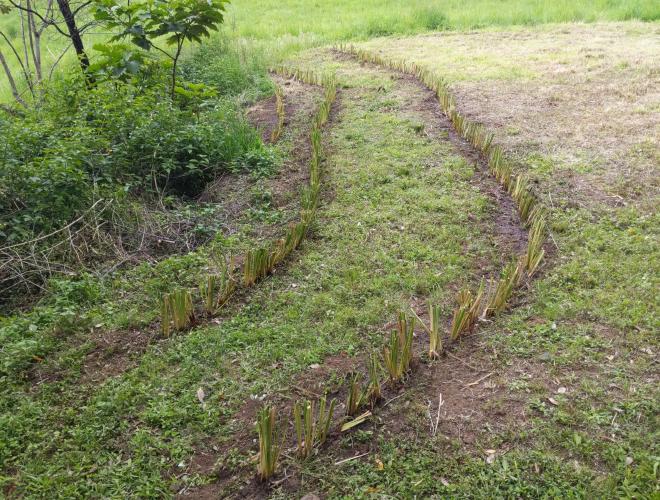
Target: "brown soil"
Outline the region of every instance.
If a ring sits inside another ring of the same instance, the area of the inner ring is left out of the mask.
[[[317,101],[323,92],[318,88],[276,75],[271,76],[283,90],[285,106],[285,134],[280,140],[287,141],[286,154],[278,175],[259,182],[259,191],[272,193],[272,206],[294,217],[297,213],[299,200],[299,190],[308,181],[308,166],[311,153],[308,134],[310,120],[315,111]],[[217,204],[222,207],[221,219],[226,221],[224,229],[226,235],[234,234],[238,229],[241,214],[247,211],[251,205],[251,189],[256,185],[254,180],[245,175],[229,174],[219,178],[208,186],[200,201]],[[264,131],[264,136],[273,119],[277,122],[273,98],[269,98],[254,105],[248,112],[248,117],[253,124]],[[280,225],[274,224],[257,226],[253,231],[258,238],[269,238],[280,233],[286,221]],[[270,141],[270,135],[263,140]]]
[[[247,111],[246,115],[251,124],[260,131],[263,142],[270,144],[273,132],[277,129],[279,119],[276,108],[277,103],[276,96],[274,95],[269,98],[260,101],[251,106]]]
[[[159,330],[155,327],[125,332],[100,332],[94,338],[95,348],[86,356],[82,375],[79,384],[98,384],[111,377],[121,374],[134,366],[139,358],[146,350],[154,338],[158,336]]]
[[[485,352],[476,335],[467,336],[458,344],[453,346],[437,361],[427,362],[428,337],[418,328],[414,342],[415,360],[412,371],[404,384],[383,383],[383,398],[372,408],[373,417],[356,429],[373,431],[374,435],[369,443],[355,443],[347,449],[339,445],[344,436],[335,425],[322,449],[323,453],[329,454],[334,462],[365,453],[376,452],[379,435],[415,438],[421,432],[427,433],[430,420],[426,412],[430,409],[434,419],[440,393],[443,400],[437,433],[449,442],[458,440],[465,450],[483,452],[479,439],[487,427],[495,432],[515,425],[519,427],[526,425],[527,416],[523,399],[507,389],[507,382],[522,375],[533,380],[545,381],[549,378],[543,365],[530,362],[511,367],[498,365],[492,354]],[[328,386],[328,380],[343,381],[349,373],[360,372],[367,381],[366,356],[352,357],[341,355],[328,358],[322,365],[310,367],[293,381],[287,394],[279,394],[268,401],[278,409],[281,423],[288,420],[287,437],[280,472],[270,487],[257,479],[254,472],[255,464],[250,462],[230,471],[224,466],[226,454],[232,449],[249,450],[255,457],[258,452],[254,429],[255,416],[263,402],[248,400],[234,418],[238,430],[229,442],[210,451],[207,447],[198,450],[187,471],[188,475],[197,474],[212,478],[212,482],[200,488],[180,491],[179,498],[267,498],[271,487],[281,487],[287,496],[299,496],[300,477],[295,458],[295,430],[286,415],[291,415],[294,400],[307,398],[314,400],[324,393],[338,401],[335,413],[335,420],[345,413],[346,383]],[[498,454],[508,450],[500,447]]]

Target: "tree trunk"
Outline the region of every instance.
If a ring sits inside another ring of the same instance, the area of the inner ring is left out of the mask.
[[[85,51],[81,35],[78,29],[75,18],[71,10],[68,0],[57,0],[57,4],[66,24],[72,43],[78,57],[82,69],[85,74],[88,83],[92,83],[93,80],[88,73],[88,69],[90,65],[89,59]]]
[[[34,15],[30,12],[28,12],[28,27],[31,53],[36,75],[37,83],[41,84],[42,78],[41,58],[40,49],[40,40],[41,32],[37,30]],[[30,1],[27,0],[27,6],[31,9]]]
[[[12,94],[17,102],[25,107],[25,101],[21,98],[16,86],[16,84],[10,69],[2,52],[0,50],[0,64],[2,65],[10,85],[11,90]]]
[[[22,10],[19,10],[20,21],[21,29],[21,38],[23,47],[24,59],[25,63],[23,64],[26,81],[32,92],[33,86],[31,71],[30,66],[30,61],[28,53],[29,22],[26,22],[25,17],[28,14]],[[22,0],[21,0],[20,4],[22,5]],[[27,30],[26,27],[26,23],[27,25]]]

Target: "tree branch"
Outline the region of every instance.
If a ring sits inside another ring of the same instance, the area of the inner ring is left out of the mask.
[[[73,46],[70,42],[67,46],[52,64],[49,72],[48,79],[50,81],[52,77],[54,71],[56,67],[62,59],[68,50]]]
[[[38,18],[45,24],[54,26],[57,31],[64,36],[70,38],[69,34],[62,30],[58,25],[52,18],[50,19],[46,18],[36,11],[32,9],[28,8],[16,3],[14,0],[8,0],[8,2],[16,8],[24,12],[30,13],[34,15]]]
[[[10,85],[11,91],[14,98],[18,103],[25,107],[26,107],[25,101],[21,98],[16,86],[16,84],[10,69],[3,54],[0,50],[0,64],[2,65]]]
[[[6,42],[11,49],[18,61],[19,65],[20,65],[27,83],[33,96],[34,95],[29,74],[26,69],[24,64],[16,49],[4,32],[0,30],[0,35]]]
[[[91,4],[93,2],[89,1],[86,1],[75,9],[73,12],[74,17],[84,8]]]

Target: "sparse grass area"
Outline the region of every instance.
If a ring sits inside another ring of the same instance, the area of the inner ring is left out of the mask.
[[[497,141],[516,158],[521,169],[530,173],[548,205],[550,195],[557,205],[570,198],[571,203],[593,210],[600,205],[635,205],[647,212],[654,212],[654,199],[659,191],[657,179],[658,149],[656,137],[660,134],[658,122],[658,65],[656,55],[660,49],[657,23],[616,23],[612,24],[543,26],[532,30],[513,30],[504,32],[482,31],[464,35],[453,33],[405,38],[372,40],[361,46],[386,54],[390,58],[413,61],[447,79],[456,98],[459,110],[469,118],[485,124],[497,133]]]

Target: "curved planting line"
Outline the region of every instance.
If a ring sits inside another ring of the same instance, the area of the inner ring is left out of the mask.
[[[457,132],[486,158],[490,172],[507,191],[516,203],[521,220],[525,223],[529,233],[527,247],[525,253],[516,257],[503,269],[497,282],[491,284],[484,300],[483,285],[475,295],[468,290],[462,291],[457,298],[458,306],[454,313],[451,338],[454,339],[472,328],[477,319],[492,316],[505,310],[515,289],[521,285],[524,277],[530,280],[538,270],[545,254],[544,245],[547,234],[546,211],[529,186],[528,178],[523,174],[514,175],[511,163],[504,157],[502,147],[493,143],[494,135],[481,124],[472,121],[463,116],[457,109],[455,100],[446,81],[440,77],[412,62],[389,59],[369,51],[362,50],[355,47],[341,45],[337,49],[341,52],[351,55],[362,61],[371,63],[414,76],[435,93],[441,108]],[[486,306],[481,310],[482,301]]]
[[[547,235],[545,211],[529,187],[527,179],[524,175],[513,175],[510,163],[504,159],[501,146],[493,144],[494,135],[481,125],[467,119],[457,111],[454,99],[444,81],[416,64],[389,60],[372,53],[352,48],[341,47],[340,51],[346,52],[363,61],[377,64],[415,76],[434,92],[444,113],[458,133],[487,159],[489,171],[506,190],[516,203],[520,217],[529,232],[526,252],[517,256],[501,271],[499,279],[491,283],[487,291],[483,279],[476,293],[464,288],[457,296],[458,305],[454,311],[448,340],[453,343],[465,333],[474,329],[479,320],[499,314],[506,309],[514,292],[526,277],[529,281],[538,269],[544,256],[543,245]],[[428,355],[430,359],[436,358],[444,351],[440,330],[440,308],[429,303],[430,325],[426,325],[412,310],[412,316],[402,312],[398,315],[397,329],[392,332],[380,356],[372,353],[367,362],[368,381],[365,387],[358,372],[348,379],[346,415],[349,420],[341,426],[342,433],[364,422],[377,407],[381,396],[381,361],[386,369],[389,384],[396,388],[405,382],[411,370],[413,334],[417,321],[429,334],[430,341]],[[259,414],[257,429],[259,437],[261,459],[276,457],[264,475],[265,467],[258,467],[261,479],[266,480],[275,475],[280,446],[272,438],[272,426],[276,425],[276,412],[269,406]],[[318,426],[328,429],[332,415],[314,417],[312,401],[297,402],[294,409],[299,446],[303,443],[308,444],[311,435]],[[305,70],[287,74],[317,83],[318,76]],[[304,424],[299,407],[307,408]],[[371,409],[358,415],[367,405]],[[312,143],[316,140],[313,130]],[[306,456],[312,451],[307,449]]]
[[[310,136],[312,155],[309,167],[309,184],[301,194],[300,217],[299,222],[290,225],[284,237],[247,251],[244,255],[227,259],[223,263],[219,275],[208,275],[200,285],[198,294],[207,317],[213,317],[222,305],[226,303],[239,287],[249,288],[272,273],[275,268],[297,249],[305,237],[315,217],[319,201],[322,153],[321,134],[323,126],[327,123],[336,94],[336,85],[334,79],[309,72],[303,72],[286,68],[276,68],[275,72],[308,84],[321,85],[325,88],[324,99],[320,105],[313,120]],[[191,289],[181,289],[164,295],[161,302],[161,332],[167,337],[173,330],[187,330],[196,324],[194,299],[196,294]],[[278,113],[280,117],[280,125],[284,124],[284,104],[281,89],[278,94]],[[279,135],[282,127],[278,126]]]

